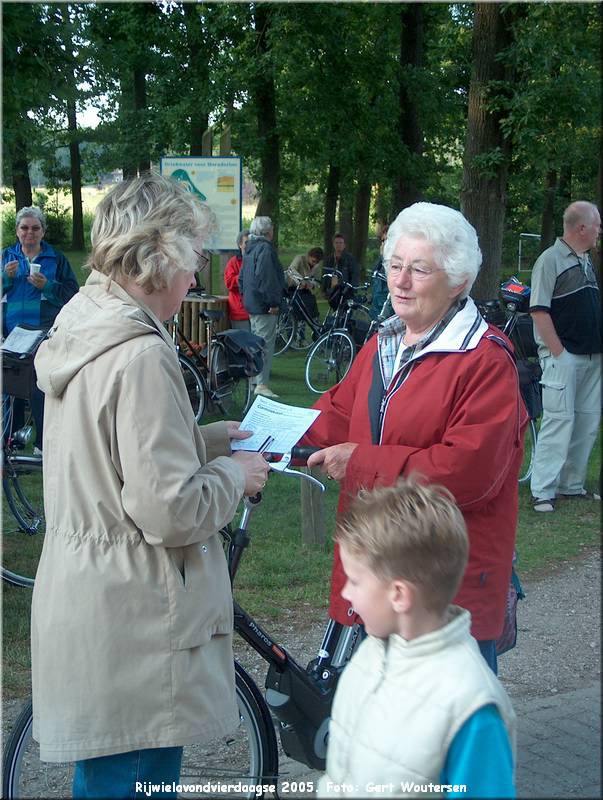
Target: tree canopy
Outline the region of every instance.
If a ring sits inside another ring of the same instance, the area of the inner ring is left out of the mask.
[[[165,154],[199,155],[205,130],[232,130],[232,147],[259,190],[258,212],[275,217],[282,240],[329,243],[336,228],[345,231],[358,258],[364,256],[369,228],[390,221],[404,206],[421,199],[462,207],[477,229],[485,255],[486,286],[498,280],[505,247],[519,230],[542,232],[544,243],[557,231],[563,207],[573,198],[600,200],[600,5],[595,3],[227,3],[162,2],[63,4],[3,3],[3,163],[5,184],[13,184],[17,207],[32,201],[27,168],[36,160],[54,182],[80,180],[72,163],[71,176],[57,166],[56,147],[71,145],[71,159],[77,159],[82,140],[98,144],[84,151],[84,168],[102,171],[121,169],[124,177],[141,173]],[[78,127],[74,112],[90,104],[96,107],[102,122],[95,130]]]

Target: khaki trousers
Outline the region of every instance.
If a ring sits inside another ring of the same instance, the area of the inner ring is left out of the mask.
[[[597,435],[601,413],[601,354],[585,355],[576,355],[564,350],[557,359],[550,355],[541,359],[543,396],[543,416],[537,440],[531,483],[532,495],[537,498],[552,499],[557,494],[579,494],[583,492],[589,457]]]

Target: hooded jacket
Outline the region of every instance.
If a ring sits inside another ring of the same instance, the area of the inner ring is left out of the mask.
[[[244,306],[248,313],[254,315],[267,314],[269,309],[279,307],[282,301],[285,287],[284,271],[278,259],[274,246],[266,238],[250,235],[244,252],[242,266],[239,276],[239,287]]]
[[[44,478],[46,535],[34,589],[32,609],[32,677],[35,739],[39,742],[43,761],[77,760],[146,748],[183,745],[225,734],[237,725],[232,654],[232,604],[227,567],[218,530],[233,517],[244,490],[244,472],[232,458],[225,423],[199,429],[194,420],[174,348],[160,321],[113,282],[94,271],[77,296],[63,308],[36,358],[38,385],[47,394],[44,433]]]

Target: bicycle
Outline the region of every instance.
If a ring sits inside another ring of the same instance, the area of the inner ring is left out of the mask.
[[[3,350],[2,371],[3,375],[2,428],[3,447],[2,452],[3,524],[1,578],[13,586],[32,587],[44,540],[45,526],[41,455],[24,454],[33,436],[31,409],[20,424],[20,429],[13,432],[15,400],[29,401],[35,380],[33,359],[39,345],[47,331],[35,331],[33,340],[26,352],[14,352]]]
[[[328,316],[323,325],[322,333],[315,341],[308,353],[305,366],[305,382],[310,391],[320,395],[345,378],[356,354],[376,330],[382,319],[371,320],[365,294],[350,298],[350,293],[359,290],[367,290],[368,284],[355,287],[348,283],[344,283],[338,306],[333,315]]]
[[[21,453],[32,436],[32,428],[28,425],[11,435],[10,433],[4,438],[2,461],[3,515],[2,556],[1,577],[6,583],[21,587],[32,587],[43,544],[45,531],[45,521],[43,497],[42,457]]]
[[[223,311],[201,310],[198,315],[205,325],[205,338],[206,344],[204,348],[195,345],[186,337],[179,324],[179,314],[175,314],[171,327],[172,338],[176,346],[180,365],[186,388],[196,421],[200,422],[206,410],[211,408],[218,409],[223,416],[241,420],[248,406],[251,395],[251,384],[249,378],[238,376],[233,373],[222,334],[215,332],[215,324],[223,315]]]
[[[256,797],[269,791],[278,797],[279,761],[275,727],[271,714],[276,720],[284,753],[313,769],[324,769],[331,705],[339,676],[363,637],[361,626],[346,627],[329,619],[318,655],[304,668],[234,600],[234,631],[268,663],[265,698],[247,671],[235,660],[236,692],[241,724],[235,733],[207,744],[185,747],[181,783],[202,785],[205,797]],[[19,797],[67,797],[72,778],[72,764],[45,764],[39,761],[37,747],[32,739],[32,708],[30,699],[22,710],[5,745],[3,757],[3,797],[9,799]],[[246,498],[238,529],[223,531],[232,586],[244,552],[250,541],[249,523],[254,512],[261,504],[262,494]],[[305,461],[313,448],[295,448],[284,459],[296,458]],[[296,475],[324,487],[315,477],[286,468],[282,474]],[[314,788],[308,784],[301,790],[290,781],[286,787],[289,792],[306,792]]]
[[[302,282],[299,282],[290,295],[284,295],[277,324],[274,356],[280,355],[290,349],[299,350],[307,349],[317,337],[322,329],[322,323],[310,315],[301,295]],[[315,279],[309,277],[304,279],[303,284],[311,283],[314,287],[319,285]],[[307,338],[305,328],[307,324],[310,328],[312,334]]]
[[[500,328],[507,336],[513,344],[520,381],[520,390],[530,417],[524,440],[524,455],[518,479],[520,483],[528,482],[532,474],[537,436],[537,421],[542,412],[542,404],[540,383],[541,371],[537,358],[537,346],[534,339],[531,318],[529,314],[529,304],[530,288],[519,281],[515,276],[501,285],[501,295],[504,302],[504,309],[498,299],[475,302],[485,320]]]

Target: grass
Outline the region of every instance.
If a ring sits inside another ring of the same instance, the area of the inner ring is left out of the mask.
[[[261,506],[256,512],[251,526],[252,542],[245,554],[237,580],[235,595],[248,612],[267,622],[283,622],[293,616],[295,625],[324,619],[327,607],[332,553],[331,534],[333,530],[339,485],[328,481],[325,496],[325,522],[327,543],[324,548],[303,546],[300,532],[301,506],[299,480],[273,474]],[[520,490],[519,523],[517,537],[518,571],[522,580],[536,578],[556,569],[585,550],[600,546],[600,509],[594,504],[577,501],[560,502],[554,514],[535,514],[531,508],[529,486],[521,485]],[[7,697],[23,696],[30,691],[29,638],[29,617],[32,590],[3,586],[4,692]],[[292,351],[274,358],[270,385],[280,396],[283,403],[309,407],[317,397],[307,390],[303,378],[305,352]],[[601,460],[601,441],[594,447],[589,466],[588,486],[593,489],[598,484]],[[72,265],[79,268],[84,257],[77,259],[69,254]],[[320,312],[325,313],[324,301]]]

